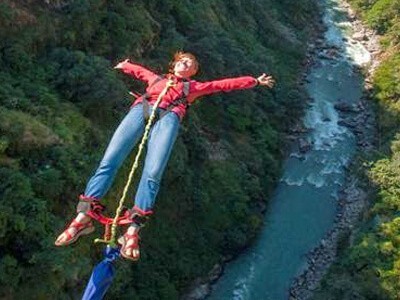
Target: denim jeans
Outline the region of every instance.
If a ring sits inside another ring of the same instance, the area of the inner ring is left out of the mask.
[[[152,126],[147,145],[147,152],[140,182],[135,197],[135,207],[139,212],[150,213],[155,201],[159,188],[161,179],[171,153],[179,131],[180,123],[178,115],[173,112],[169,112]],[[145,123],[142,104],[138,104],[131,108],[116,130],[95,173],[88,182],[83,196],[90,198],[101,199],[109,189],[118,170],[135,145],[142,136],[144,132]]]

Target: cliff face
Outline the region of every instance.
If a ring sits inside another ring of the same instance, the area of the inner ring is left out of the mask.
[[[55,237],[73,215],[76,200],[100,158],[113,131],[132,101],[127,93],[130,88],[141,90],[144,86],[116,73],[111,67],[118,61],[127,58],[163,73],[175,50],[191,51],[198,56],[201,65],[200,80],[240,75],[258,75],[263,72],[272,73],[279,84],[273,91],[261,88],[204,98],[194,105],[184,123],[166,172],[158,199],[155,216],[143,232],[142,259],[138,264],[118,263],[117,277],[110,292],[110,299],[174,299],[192,279],[208,272],[221,256],[235,253],[249,242],[261,225],[260,207],[264,207],[278,174],[281,151],[280,134],[298,119],[301,114],[304,99],[303,92],[297,85],[313,20],[317,14],[313,1],[300,0],[295,2],[271,0],[259,1],[177,1],[173,0],[129,1],[116,0],[36,1],[4,1],[0,2],[0,225],[0,298],[35,299],[47,298],[66,299],[79,297],[93,265],[101,258],[101,247],[93,245],[90,238],[83,238],[76,246],[65,249],[55,249],[52,244]],[[130,168],[128,161],[119,174],[112,189],[104,200],[112,215]]]

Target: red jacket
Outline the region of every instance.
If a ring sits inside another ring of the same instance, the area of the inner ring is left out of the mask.
[[[189,103],[193,103],[197,97],[209,94],[220,92],[228,92],[232,90],[252,88],[257,85],[257,79],[251,76],[241,76],[243,77],[229,78],[205,82],[200,82],[193,80],[189,80],[190,84],[189,93],[187,97],[186,97]],[[127,62],[123,65],[122,70],[124,73],[147,83],[146,93],[148,94],[148,100],[150,104],[154,104],[156,101],[158,96],[164,88],[168,79],[164,78],[160,80],[153,85],[153,82],[161,76],[139,65]],[[183,83],[181,78],[179,78],[172,74],[168,74],[167,77],[175,81],[176,85],[170,88],[159,105],[160,108],[166,108],[170,104],[183,96]],[[176,113],[182,119],[186,112],[186,108],[184,104],[179,104],[171,110]],[[134,105],[141,102],[143,97],[139,97],[134,103]]]

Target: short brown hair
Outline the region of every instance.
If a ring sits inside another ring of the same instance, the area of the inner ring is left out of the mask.
[[[178,61],[182,58],[185,57],[190,59],[193,60],[195,68],[196,74],[199,68],[199,64],[197,59],[196,56],[189,52],[177,51],[174,55],[172,60],[169,65],[169,72],[172,73],[174,72],[174,68],[177,61]]]

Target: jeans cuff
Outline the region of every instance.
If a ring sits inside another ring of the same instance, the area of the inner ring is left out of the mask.
[[[100,201],[101,200],[95,197],[90,196],[86,196],[83,194],[82,193],[79,197],[80,202],[81,201],[90,202],[96,201]]]
[[[132,209],[132,211],[137,213],[143,216],[149,216],[153,214],[153,211],[151,210],[143,210],[137,206],[134,206]]]

